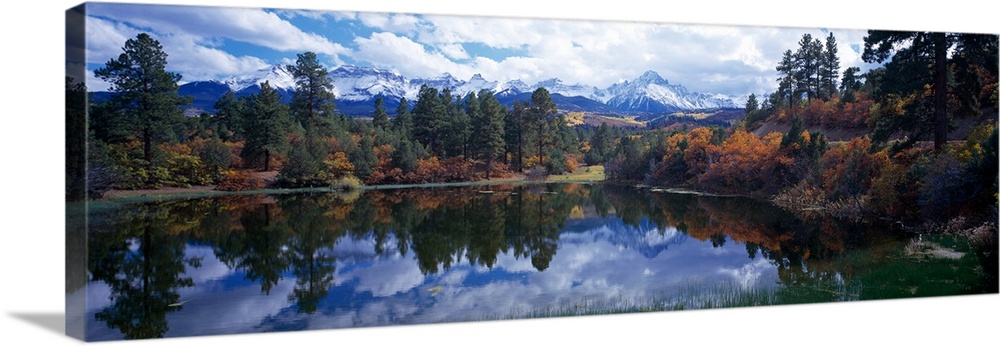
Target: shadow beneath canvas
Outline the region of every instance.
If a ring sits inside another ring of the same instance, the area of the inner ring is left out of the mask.
[[[65,334],[65,326],[66,318],[64,313],[10,313],[10,315],[14,317],[36,325],[50,331],[61,335]]]

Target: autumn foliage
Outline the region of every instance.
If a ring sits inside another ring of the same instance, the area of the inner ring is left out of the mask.
[[[230,170],[223,173],[223,176],[221,180],[215,187],[216,190],[225,191],[241,191],[261,189],[265,187],[265,180],[249,171],[243,170]]]

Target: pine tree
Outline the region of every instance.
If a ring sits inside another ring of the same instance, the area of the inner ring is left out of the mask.
[[[301,123],[307,134],[314,133],[324,136],[331,136],[336,125],[334,98],[332,91],[332,79],[327,71],[318,61],[316,54],[312,52],[306,52],[297,55],[296,65],[287,65],[287,69],[293,74],[296,85],[291,105],[291,113],[296,120]]]
[[[369,136],[366,135],[361,137],[359,144],[357,149],[351,152],[349,158],[355,167],[355,175],[362,180],[367,179],[372,173],[377,161],[374,151],[374,146],[373,139]]]
[[[820,74],[823,58],[823,44],[817,39],[813,39],[811,35],[806,33],[799,42],[799,48],[795,54],[795,58],[796,94],[806,93],[809,102],[814,98],[819,96],[820,84]]]
[[[287,148],[287,135],[290,125],[288,106],[281,102],[281,98],[277,91],[270,86],[268,81],[261,83],[259,94],[251,95],[248,105],[248,110],[244,116],[245,143],[240,156],[248,162],[252,162],[263,159],[262,170],[270,171],[270,163],[272,156],[284,152]]]
[[[229,90],[214,104],[216,112],[212,120],[215,125],[216,132],[220,132],[221,138],[237,141],[243,139],[243,117],[247,109],[247,99],[237,97],[233,91]],[[232,131],[232,135],[225,134],[221,133],[223,129]]]
[[[384,129],[388,127],[389,123],[388,115],[387,115],[384,103],[383,97],[379,96],[375,98],[374,105],[373,119],[372,123],[373,127],[377,129]]]
[[[167,56],[160,43],[145,33],[139,33],[136,38],[127,40],[119,57],[108,61],[105,66],[94,71],[95,76],[109,83],[112,94],[110,101],[119,113],[128,119],[131,129],[136,132],[143,144],[143,154],[149,170],[153,168],[153,148],[156,143],[168,140],[174,126],[182,120],[183,116],[179,107],[190,101],[178,95],[178,82],[181,78],[180,74],[166,71]]]
[[[820,76],[820,81],[822,86],[820,95],[822,99],[827,100],[836,95],[837,89],[837,81],[839,77],[840,61],[837,55],[838,52],[836,40],[832,31],[826,39],[825,48],[823,55],[822,66]]]
[[[490,91],[486,90],[481,90],[478,95],[478,101],[480,105],[480,110],[477,117],[473,119],[474,144],[477,156],[484,160],[486,167],[485,178],[489,179],[492,168],[492,164],[495,159],[503,155],[505,146],[504,135],[504,127],[505,109]]]
[[[522,102],[519,100],[515,100],[508,115],[505,119],[505,141],[507,144],[507,152],[511,153],[514,159],[512,166],[517,172],[523,170],[523,157],[525,141],[525,126],[529,111],[529,107],[527,103]]]
[[[453,97],[450,90],[446,89],[441,93],[441,103],[445,106],[446,114],[441,125],[441,141],[443,145],[440,152],[444,156],[453,156],[466,155],[466,149],[470,133],[470,120],[461,103],[461,97]]]
[[[786,50],[783,54],[782,59],[776,69],[779,74],[778,83],[779,81],[778,90],[773,94],[780,101],[776,105],[785,105],[787,99],[787,106],[791,109],[799,98],[795,90],[797,83],[797,72],[795,58],[791,50]]]
[[[323,186],[331,183],[333,176],[326,165],[323,160],[329,150],[328,143],[316,136],[307,136],[302,138],[296,143],[292,147],[288,154],[288,162],[280,169],[277,179],[279,185],[290,187],[317,186]]]
[[[418,156],[414,147],[414,144],[408,138],[402,138],[399,145],[393,153],[392,158],[393,165],[400,168],[404,174],[412,172],[416,170],[418,166],[417,159]]]
[[[437,89],[422,85],[418,93],[418,99],[412,111],[413,117],[412,138],[418,142],[427,146],[432,153],[440,154],[442,150],[441,145],[441,136],[447,114],[447,108],[442,103]]]
[[[547,89],[540,87],[533,92],[531,98],[531,107],[529,121],[531,127],[534,131],[535,138],[537,145],[539,164],[544,166],[544,160],[543,160],[545,148],[548,144],[547,141],[550,130],[548,119],[557,112],[556,104],[552,101],[551,96]]]
[[[750,126],[754,123],[760,120],[759,116],[761,112],[759,104],[755,94],[751,93],[748,98],[744,108],[745,114],[744,126]]]
[[[845,70],[841,80],[840,90],[842,94],[842,100],[846,102],[853,102],[855,99],[854,93],[862,88],[862,84],[859,67],[850,67]]]
[[[962,86],[974,82],[965,75],[960,74],[954,89],[949,83],[949,75],[953,74],[950,66],[956,62],[948,57],[985,56],[987,61],[982,67],[992,71],[992,78],[996,81],[996,35],[986,35],[984,40],[975,39],[981,34],[948,33],[940,32],[910,32],[869,30],[868,35],[864,38],[865,46],[862,59],[867,62],[882,62],[890,60],[885,66],[885,72],[879,77],[885,80],[900,79],[899,83],[886,83],[882,80],[883,88],[880,92],[888,100],[912,95],[919,96],[925,93],[925,85],[929,85],[932,96],[929,101],[921,99],[912,103],[903,116],[909,120],[887,119],[877,119],[877,132],[883,135],[876,137],[885,137],[897,130],[915,123],[920,123],[915,130],[914,137],[919,137],[924,131],[933,133],[934,146],[936,150],[941,148],[947,141],[950,119],[948,106],[950,89],[962,92],[968,89]],[[920,120],[925,117],[930,119],[929,123]],[[924,114],[925,109],[931,110],[931,114]]]
[[[409,104],[406,98],[402,97],[400,100],[396,110],[396,116],[392,120],[392,127],[394,131],[404,134],[407,139],[411,138],[412,126],[412,120],[409,108]]]
[[[612,157],[614,146],[614,135],[610,127],[606,122],[602,122],[594,132],[590,139],[590,150],[584,160],[589,164],[596,164],[605,163]]]
[[[477,134],[477,123],[482,116],[481,112],[480,101],[475,92],[470,92],[464,100],[464,108],[469,120],[469,133],[467,136],[467,146],[472,153],[468,156],[474,156],[477,151],[476,142],[477,136],[473,134]]]

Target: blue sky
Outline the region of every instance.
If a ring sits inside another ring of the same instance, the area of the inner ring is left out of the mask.
[[[432,77],[446,72],[464,80],[479,72],[488,80],[503,81],[518,79],[530,84],[550,77],[603,88],[620,81],[632,79],[651,69],[672,83],[681,84],[693,91],[739,95],[770,93],[776,86],[774,68],[785,49],[795,49],[804,32],[820,38],[832,31],[838,40],[842,68],[864,66],[858,51],[865,33],[861,30],[843,30],[649,23],[617,21],[586,21],[388,13],[162,5],[90,3],[87,20],[87,69],[91,72],[119,54],[125,41],[145,31],[161,42],[169,56],[168,69],[183,74],[182,82],[222,78],[244,74],[275,64],[293,63],[297,53],[312,51],[318,53],[322,63],[331,69],[344,64],[364,65],[396,70],[409,78]],[[87,79],[91,90],[105,90],[106,84],[92,77]]]

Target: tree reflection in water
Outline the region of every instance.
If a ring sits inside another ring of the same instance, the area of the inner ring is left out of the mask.
[[[185,275],[187,268],[197,268],[200,259],[185,255],[187,245],[210,246],[220,263],[260,286],[260,294],[267,295],[286,278],[295,278],[287,300],[298,314],[314,314],[322,308],[336,282],[338,256],[348,256],[335,250],[340,241],[368,244],[375,255],[411,258],[424,276],[445,272],[459,264],[488,269],[496,267],[502,255],[529,261],[536,272],[549,270],[558,249],[562,232],[579,232],[580,224],[622,223],[626,227],[614,229],[620,239],[644,239],[652,226],[661,237],[670,229],[715,247],[741,246],[749,259],[765,258],[776,270],[781,289],[774,292],[770,301],[780,303],[884,298],[910,296],[910,287],[866,285],[864,290],[856,289],[860,282],[899,274],[901,280],[911,279],[901,269],[886,273],[882,260],[898,255],[900,238],[906,237],[873,224],[849,224],[823,218],[803,218],[754,200],[659,193],[609,185],[550,184],[542,185],[490,186],[491,191],[479,191],[475,188],[447,188],[368,190],[359,196],[330,193],[247,195],[141,203],[93,214],[89,240],[90,280],[104,282],[111,289],[110,305],[95,312],[95,318],[130,339],[161,337],[169,330],[167,315],[185,307],[178,290],[197,284]],[[959,286],[921,294],[956,294],[982,285],[964,282]],[[663,247],[643,255],[656,258]]]

